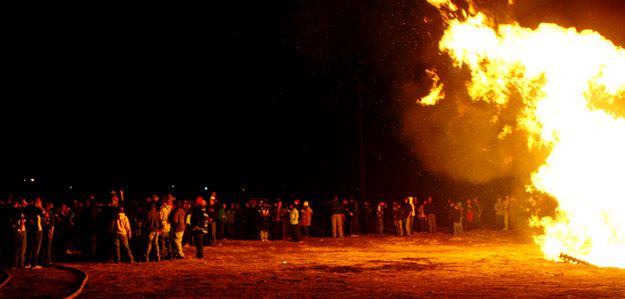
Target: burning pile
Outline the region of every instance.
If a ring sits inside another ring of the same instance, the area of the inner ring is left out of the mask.
[[[470,71],[470,81],[466,82],[467,92],[471,99],[504,108],[513,96],[519,98],[522,105],[515,124],[505,126],[499,135],[502,140],[512,132],[521,130],[527,133],[527,145],[530,149],[542,147],[549,151],[549,155],[541,166],[532,173],[528,191],[546,193],[557,199],[559,205],[555,217],[533,218],[530,224],[544,228],[544,234],[534,237],[549,260],[560,260],[563,254],[600,266],[625,267],[625,119],[610,109],[625,105],[625,51],[594,31],[586,30],[579,32],[574,28],[564,28],[554,24],[543,23],[535,29],[525,28],[516,23],[497,24],[470,3],[465,10],[446,0],[427,0],[441,12],[446,28],[438,48],[450,56],[457,68],[464,67]],[[430,93],[419,102],[423,105],[434,105],[444,98],[444,87],[435,71],[428,71],[435,84]],[[497,121],[497,115],[493,115],[493,122]]]

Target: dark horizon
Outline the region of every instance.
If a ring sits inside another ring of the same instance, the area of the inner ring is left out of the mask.
[[[445,175],[426,171],[404,134],[401,118],[403,109],[428,92],[429,84],[424,73],[437,55],[435,41],[442,28],[435,22],[423,22],[425,16],[434,20],[437,12],[424,1],[399,1],[364,3],[348,1],[295,2],[275,1],[268,3],[237,4],[220,3],[198,12],[185,8],[119,16],[118,20],[86,14],[78,19],[38,14],[28,17],[28,11],[14,17],[8,39],[10,54],[5,56],[9,74],[0,123],[4,134],[0,196],[27,191],[65,193],[72,185],[72,192],[105,194],[120,187],[135,195],[173,190],[191,194],[204,192],[204,188],[232,194],[266,194],[288,196],[339,194],[360,197],[361,180],[359,124],[362,115],[365,198],[394,200],[407,195],[448,197],[515,192],[522,179],[510,177],[479,184],[453,181]],[[620,46],[625,44],[623,28],[617,26],[618,13],[598,16],[588,11],[619,11],[621,2],[607,0],[588,5],[572,1],[528,1],[514,13],[528,27],[542,21],[595,29]],[[407,81],[417,86],[412,97],[403,97],[398,90]]]

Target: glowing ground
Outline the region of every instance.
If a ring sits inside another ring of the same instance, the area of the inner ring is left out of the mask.
[[[403,297],[494,297],[498,298],[519,297],[625,297],[625,270],[545,261],[539,249],[528,238],[516,233],[483,230],[452,238],[445,234],[417,234],[410,238],[362,236],[342,239],[310,238],[301,243],[283,241],[264,243],[256,241],[222,241],[220,245],[205,249],[205,260],[198,260],[192,257],[194,248],[186,247],[187,259],[155,263],[121,264],[104,263],[94,264],[84,263],[66,264],[83,270],[89,274],[89,280],[80,298],[140,297],[180,298],[199,297],[324,297],[358,298]],[[28,290],[24,290],[20,297],[28,297]]]

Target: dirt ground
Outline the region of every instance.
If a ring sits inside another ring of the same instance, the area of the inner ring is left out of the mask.
[[[11,276],[7,284],[0,289],[0,298],[60,298],[68,296],[80,286],[81,278],[77,274],[65,269],[51,268],[46,268],[42,269],[19,269],[7,271]]]
[[[605,268],[583,265],[545,261],[539,249],[529,239],[517,233],[484,230],[469,232],[456,238],[445,234],[415,234],[412,238],[363,236],[339,239],[309,238],[302,243],[279,241],[264,243],[257,241],[221,241],[218,246],[205,248],[205,260],[194,259],[194,247],[184,248],[188,259],[182,260],[131,264],[95,263],[75,263],[66,265],[81,269],[89,274],[89,280],[80,298],[136,297],[179,298],[208,297],[260,298],[283,297],[364,298],[453,297],[486,297],[503,298],[516,297],[625,298],[625,269]]]

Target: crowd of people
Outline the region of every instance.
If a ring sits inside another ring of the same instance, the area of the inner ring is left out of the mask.
[[[280,199],[252,198],[243,203],[220,201],[214,191],[208,197],[198,196],[194,199],[177,199],[172,193],[161,196],[153,194],[141,200],[125,200],[123,191],[113,192],[105,199],[97,199],[92,194],[83,200],[62,203],[58,206],[41,198],[13,198],[0,202],[0,233],[0,257],[5,267],[39,269],[43,266],[51,265],[54,260],[67,260],[73,258],[95,261],[133,262],[138,261],[146,262],[186,258],[182,247],[195,246],[195,258],[203,258],[203,246],[215,246],[217,240],[236,239],[268,241],[287,240],[299,242],[312,235],[339,238],[364,234],[384,235],[392,222],[394,235],[410,237],[414,232],[427,233],[438,232],[437,213],[431,196],[421,201],[415,197],[406,197],[401,201],[394,201],[389,205],[384,201],[379,201],[374,204],[366,200],[361,202],[352,197],[340,198],[335,195],[331,201],[315,203],[316,213],[310,203],[296,198],[284,202]],[[446,206],[438,211],[447,214],[448,234],[460,234],[464,231],[481,227],[484,208],[477,198],[464,201],[448,201]],[[493,208],[496,214],[496,228],[508,230],[510,197],[499,198]]]

